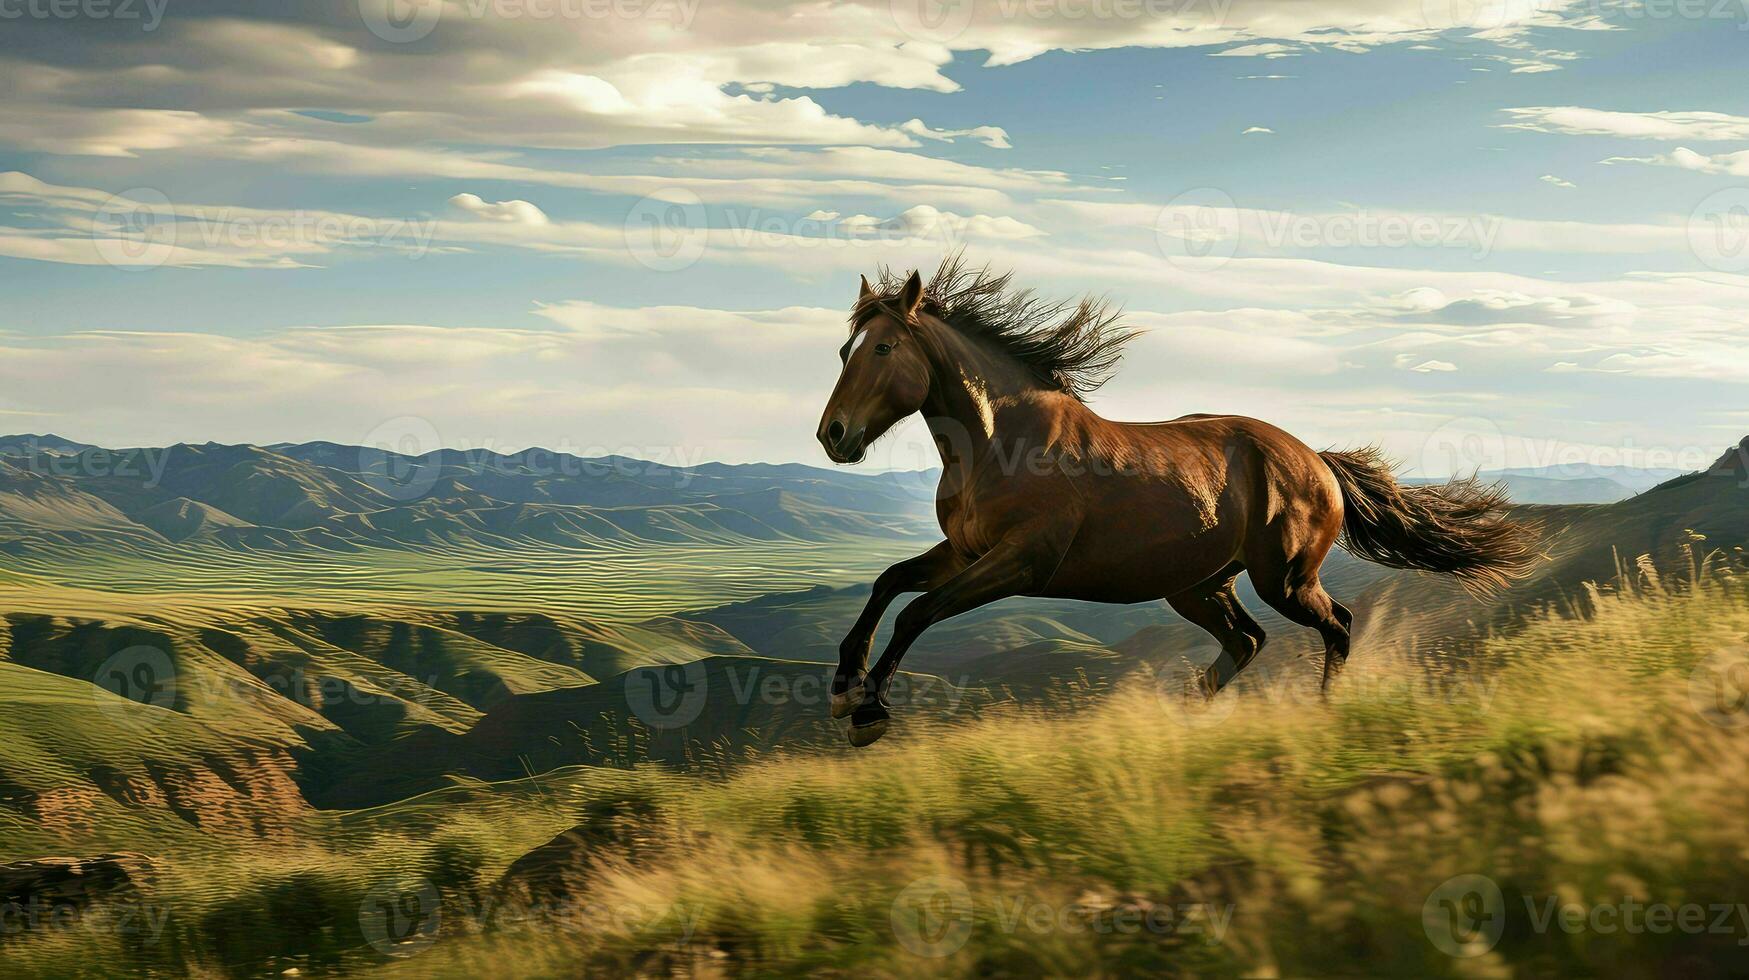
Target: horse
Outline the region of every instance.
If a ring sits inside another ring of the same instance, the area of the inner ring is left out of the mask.
[[[1525,576],[1539,556],[1534,529],[1510,518],[1504,488],[1464,478],[1441,485],[1401,486],[1377,449],[1317,452],[1277,427],[1249,417],[1201,414],[1147,424],[1112,421],[1095,414],[1084,399],[1110,376],[1133,335],[1102,301],[1051,304],[1010,286],[1012,274],[970,268],[951,255],[926,285],[915,269],[904,279],[883,268],[873,286],[864,275],[840,355],[842,370],[816,430],[818,441],[835,464],[861,463],[870,445],[903,418],[921,413],[942,459],[935,511],[945,540],[879,574],[864,608],[843,640],[830,691],[830,715],[849,719],[848,739],[859,748],[882,738],[892,720],[887,690],[905,652],[931,624],[1009,596],[1030,596],[1124,603],[1161,600],[1219,642],[1222,653],[1194,679],[1204,696],[1213,697],[1255,658],[1267,638],[1235,594],[1235,577],[1245,571],[1260,598],[1292,623],[1318,631],[1324,645],[1322,690],[1327,691],[1349,655],[1352,613],[1324,590],[1318,572],[1332,544],[1389,567],[1451,574],[1473,592],[1486,593]],[[871,670],[867,665],[877,627],[892,602],[907,592],[923,592],[899,612],[889,643]]]

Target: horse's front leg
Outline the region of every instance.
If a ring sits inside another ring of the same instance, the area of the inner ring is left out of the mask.
[[[840,659],[831,687],[831,717],[840,718],[850,714],[863,699],[868,655],[879,623],[893,600],[903,593],[936,588],[964,568],[966,564],[944,540],[926,553],[891,566],[877,577],[866,605],[839,647]]]
[[[933,623],[992,602],[1046,585],[1064,553],[1057,536],[1035,530],[1012,533],[985,554],[941,585],[910,602],[897,617],[893,637],[866,680],[862,700],[852,713],[848,740],[857,747],[868,745],[885,734],[890,715],[885,696],[902,657],[919,635]]]

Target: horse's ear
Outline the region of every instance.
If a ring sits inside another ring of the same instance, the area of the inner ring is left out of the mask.
[[[899,306],[905,316],[909,317],[914,313],[922,301],[924,288],[919,272],[914,269],[902,288]]]
[[[865,275],[860,277],[860,284],[859,302],[865,301],[875,293]]]

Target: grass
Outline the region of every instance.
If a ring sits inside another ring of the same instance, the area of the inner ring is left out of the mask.
[[[736,539],[729,547],[722,542],[672,543],[642,542],[585,549],[527,541],[501,547],[433,543],[417,548],[362,547],[348,551],[302,548],[273,551],[232,549],[210,544],[170,544],[126,554],[103,543],[7,557],[14,571],[0,573],[0,609],[64,615],[68,602],[89,596],[107,607],[261,608],[265,595],[275,604],[382,612],[386,609],[535,609],[605,621],[625,622],[822,584],[841,586],[870,580],[889,564],[922,550],[917,540],[869,537],[839,537],[822,541]]]
[[[505,783],[461,785],[371,811],[309,813],[287,838],[247,846],[193,833],[161,842],[163,874],[147,898],[170,912],[163,936],[149,943],[90,917],[81,928],[3,940],[7,965],[48,975],[92,975],[101,970],[247,976],[291,969],[382,976],[873,973],[879,975],[1246,975],[1595,976],[1722,975],[1744,961],[1749,915],[1725,912],[1749,899],[1749,716],[1709,713],[1710,679],[1749,670],[1749,579],[1741,569],[1692,565],[1677,576],[1630,568],[1621,587],[1592,594],[1585,619],[1547,615],[1486,643],[1468,666],[1429,667],[1363,644],[1328,702],[1304,685],[1312,665],[1285,677],[1252,676],[1206,709],[1191,710],[1163,687],[1138,683],[1094,704],[986,712],[976,725],[904,725],[870,751],[769,757],[720,780],[648,767],[625,771],[570,769]],[[579,824],[596,836],[554,903],[495,885],[513,859]],[[1619,915],[1624,904],[1669,908],[1663,930],[1627,929]],[[1685,907],[1701,910],[1704,927],[1680,926]],[[1484,875],[1499,898],[1470,887]],[[359,909],[401,910],[400,920]]]

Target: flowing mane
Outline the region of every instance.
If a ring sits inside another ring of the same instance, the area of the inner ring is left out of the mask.
[[[921,309],[967,336],[983,339],[1025,365],[1044,384],[1081,399],[1109,379],[1135,331],[1120,326],[1119,317],[1105,301],[1087,297],[1074,304],[1041,300],[1029,289],[1009,289],[1012,273],[993,274],[988,266],[975,269],[965,266],[958,254],[945,258],[925,288]],[[880,307],[889,307],[900,293],[904,278],[885,266],[880,271],[874,295],[858,302],[850,317],[853,331]]]

